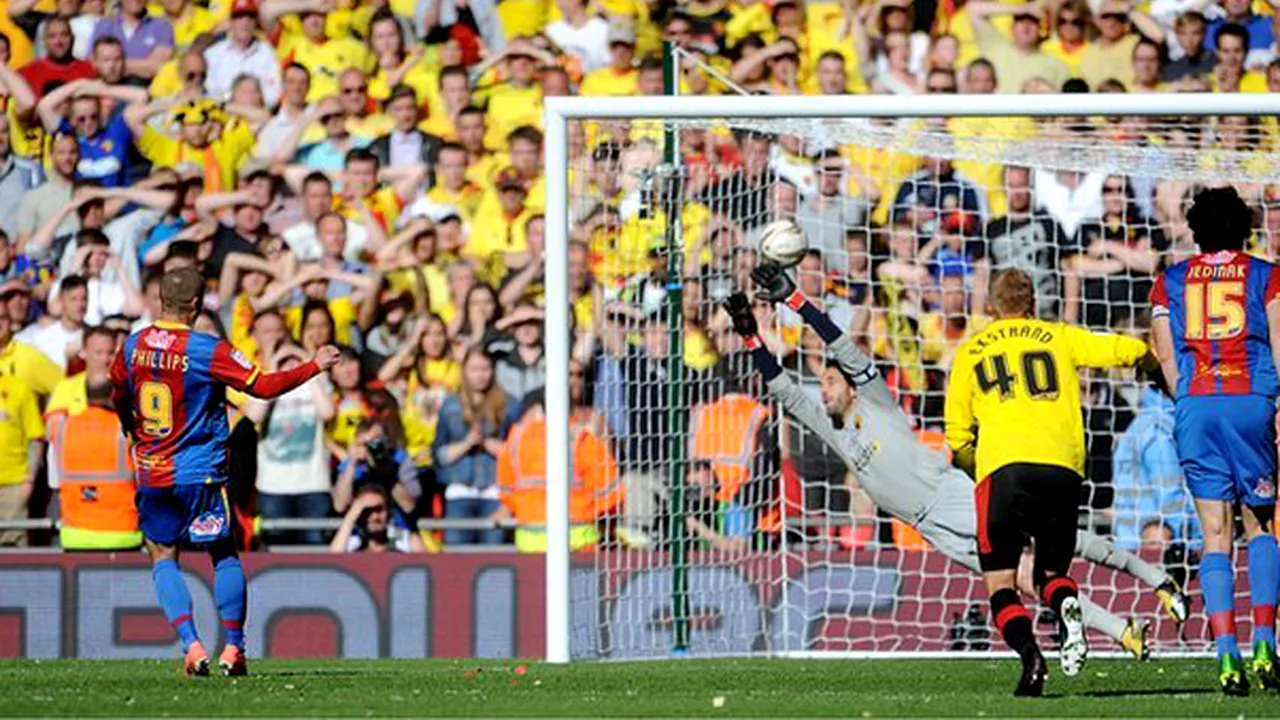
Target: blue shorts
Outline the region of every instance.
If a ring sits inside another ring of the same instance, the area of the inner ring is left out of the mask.
[[[137,505],[140,530],[146,539],[164,545],[175,545],[185,540],[197,545],[213,543],[231,537],[231,517],[224,484],[177,485],[163,488],[138,488]]]
[[[1274,424],[1276,408],[1273,398],[1259,395],[1215,395],[1185,397],[1177,401],[1175,412],[1175,435],[1177,450],[1188,488],[1194,499],[1238,501],[1251,506],[1266,506],[1275,504],[1276,449]]]

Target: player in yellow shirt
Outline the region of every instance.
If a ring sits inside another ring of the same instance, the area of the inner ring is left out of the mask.
[[[996,321],[967,341],[956,354],[948,383],[945,405],[946,438],[957,465],[975,474],[979,560],[989,593],[993,617],[1007,644],[1022,657],[1023,673],[1016,695],[1041,695],[1047,669],[1035,640],[1031,617],[1016,593],[1016,571],[1028,539],[1034,539],[1033,582],[1043,602],[1058,615],[1064,635],[1060,656],[1064,675],[1078,674],[1088,652],[1076,583],[1067,574],[1076,544],[1077,510],[1084,466],[1085,451],[1077,369],[1140,365],[1146,371],[1158,372],[1158,363],[1145,342],[1124,336],[1093,334],[1078,327],[1035,319],[1035,291],[1030,277],[1018,270],[1004,270],[993,281],[988,303]]]
[[[639,71],[634,67],[635,47],[635,29],[629,24],[611,23],[608,36],[611,61],[609,65],[587,73],[579,87],[579,96],[629,96],[638,94],[637,80]]]

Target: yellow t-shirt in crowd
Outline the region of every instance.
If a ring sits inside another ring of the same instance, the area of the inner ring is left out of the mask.
[[[351,345],[351,328],[358,318],[358,312],[350,297],[344,297],[328,299],[328,307],[335,323],[335,341],[341,345]],[[289,331],[295,340],[301,341],[303,306],[290,306],[284,310],[284,318]]]
[[[637,80],[639,71],[631,67],[621,73],[612,67],[605,67],[589,72],[579,86],[579,96],[629,96],[638,94]]]
[[[228,192],[236,189],[238,172],[241,162],[251,154],[256,144],[256,138],[252,130],[243,122],[231,122],[208,148],[195,148],[177,139],[163,134],[151,126],[147,126],[138,144],[140,152],[156,166],[171,167],[184,163],[193,163],[204,169],[204,187],[206,192]]]
[[[1085,50],[1091,45],[1086,41],[1073,48],[1066,47],[1059,38],[1053,37],[1041,44],[1039,48],[1042,53],[1059,60],[1066,65],[1072,77],[1081,77],[1081,65]]]
[[[72,416],[80,414],[88,407],[86,373],[82,372],[76,375],[66,378],[59,382],[52,393],[45,409],[46,417],[56,412],[63,412]]]
[[[1131,34],[1110,45],[1104,45],[1101,41],[1093,42],[1081,54],[1079,74],[1089,85],[1091,89],[1095,89],[1103,82],[1109,79],[1114,79],[1120,82],[1128,89],[1133,85],[1133,75],[1131,58],[1133,51],[1139,40],[1137,35]]]
[[[27,35],[12,19],[9,13],[9,0],[0,0],[0,32],[8,38],[10,47],[8,64],[11,69],[18,70],[35,60],[35,50],[32,42]]]
[[[40,351],[31,346],[16,340],[11,340],[0,354],[0,378],[11,377],[26,385],[39,396],[49,396],[63,378],[63,372],[61,368]]]
[[[148,93],[155,98],[176,96],[181,92],[184,85],[179,67],[179,58],[175,57],[160,66],[148,87]]]
[[[167,16],[162,6],[157,3],[148,5],[149,14],[153,17],[167,19],[173,29],[176,53],[180,53],[192,44],[200,34],[214,32],[218,24],[219,20],[209,9],[193,4],[188,4],[182,16],[175,20]]]
[[[1268,84],[1265,73],[1254,71],[1247,71],[1242,77],[1238,88],[1235,92],[1246,93],[1265,93],[1269,92]],[[1210,74],[1210,79],[1212,92],[1230,92],[1230,90],[1225,90],[1220,87],[1216,78]]]
[[[419,107],[426,106],[430,112],[444,105],[439,94],[439,72],[427,64],[424,59],[419,59],[402,77],[400,82],[414,90]],[[381,102],[390,96],[391,87],[388,83],[388,72],[379,66],[369,77],[369,96]]]
[[[528,210],[523,210],[513,217],[508,216],[498,207],[491,211],[486,209],[489,204],[482,201],[481,208],[471,226],[469,236],[464,246],[463,253],[478,258],[487,259],[496,254],[518,253],[526,250],[526,225],[529,215]]]
[[[371,113],[361,118],[353,117],[347,119],[346,126],[347,131],[355,138],[370,142],[382,135],[391,132],[394,128],[394,121],[388,115],[381,113]]]
[[[341,37],[320,43],[314,42],[302,35],[297,35],[287,45],[283,40],[278,53],[282,59],[282,65],[295,61],[311,72],[311,87],[307,98],[308,102],[314,102],[338,93],[338,77],[347,69],[355,68],[365,71],[369,65],[369,52],[365,45],[349,37]]]
[[[979,149],[995,148],[1004,143],[1012,144],[1033,138],[1038,131],[1033,119],[1022,117],[988,118],[956,117],[948,120],[948,129],[956,139],[956,146],[963,154],[964,148]],[[1003,187],[1004,166],[997,163],[986,163],[970,160],[956,160],[953,164],[957,172],[973,182],[985,197],[990,216],[996,217],[1004,214],[1007,203],[1007,197]]]
[[[542,104],[543,98],[541,88],[537,86],[522,89],[503,84],[495,87],[490,92],[487,109],[487,130],[485,140],[487,147],[506,148],[508,134],[522,126],[530,126],[541,129],[543,125],[542,120]]]
[[[370,414],[362,399],[350,399],[342,397],[341,393],[336,394],[337,404],[335,415],[328,429],[328,438],[341,448],[347,448],[354,439],[357,427],[362,420]]]
[[[256,340],[252,337],[252,328],[256,315],[250,298],[244,293],[240,293],[233,299],[230,313],[229,340],[234,347],[247,357],[256,358],[258,351]]]
[[[464,222],[471,223],[484,194],[480,187],[470,182],[465,182],[456,192],[449,190],[438,184],[426,193],[426,198],[433,203],[450,205],[456,208]]]
[[[0,377],[0,487],[24,483],[28,475],[28,449],[30,442],[44,438],[45,430],[35,395],[30,387],[14,376]]]
[[[552,4],[549,0],[505,0],[498,4],[497,10],[506,38],[510,40],[518,37],[535,35],[540,33],[548,23]]]
[[[392,233],[405,204],[392,188],[380,188],[365,199],[365,203],[374,219],[378,221],[385,232]],[[346,204],[340,194],[334,196],[333,209],[340,214],[349,219],[358,221],[362,218],[362,214],[358,208]]]
[[[443,104],[437,105],[433,103],[428,110],[428,117],[418,124],[418,128],[427,133],[436,136],[447,142],[457,142],[458,138],[456,126],[452,118],[443,108]]]

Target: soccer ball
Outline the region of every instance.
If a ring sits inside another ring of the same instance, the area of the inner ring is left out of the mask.
[[[804,232],[793,220],[785,219],[768,224],[761,232],[760,249],[762,255],[767,260],[787,268],[797,265],[803,258],[808,248],[807,239]]]

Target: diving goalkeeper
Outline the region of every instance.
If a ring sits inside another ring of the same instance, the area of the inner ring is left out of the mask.
[[[816,433],[842,460],[875,504],[887,513],[911,525],[942,554],[976,573],[981,572],[978,557],[974,482],[962,471],[953,467],[943,453],[919,442],[905,413],[900,408],[872,361],[817,307],[807,299],[780,265],[765,261],[751,273],[758,286],[757,298],[785,303],[822,337],[831,355],[820,381],[824,408],[817,405],[783,371],[760,337],[748,296],[738,291],[722,302],[771,393],[791,416]],[[1130,574],[1154,589],[1165,610],[1179,625],[1187,618],[1190,603],[1175,581],[1161,570],[1096,535],[1082,531],[1077,534],[1076,554],[1089,561]],[[1080,595],[1084,623],[1107,635],[1140,660],[1148,656],[1148,621],[1124,620]],[[1036,595],[1031,587],[1019,587],[1025,593]]]

